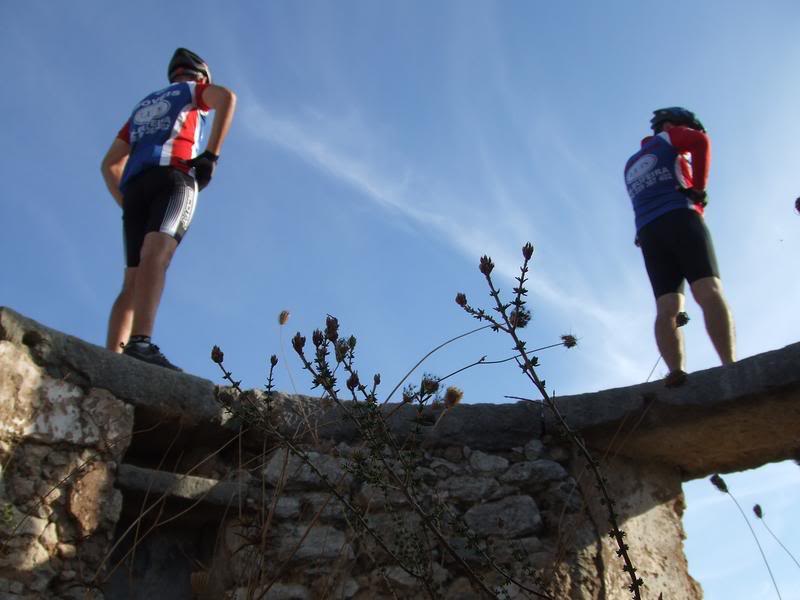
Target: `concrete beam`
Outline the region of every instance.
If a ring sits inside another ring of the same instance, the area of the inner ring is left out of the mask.
[[[658,382],[558,398],[557,405],[571,426],[582,433],[591,447],[643,462],[657,462],[679,469],[686,480],[717,472],[738,471],[798,456],[800,452],[800,342],[780,349],[741,360],[735,364],[692,373],[684,386],[669,391]],[[26,347],[35,361],[57,377],[66,377],[81,386],[104,388],[135,407],[137,430],[161,423],[151,434],[135,435],[131,451],[136,453],[136,446],[156,452],[173,439],[168,427],[184,433],[180,447],[202,440],[208,444],[233,435],[239,427],[216,399],[217,387],[210,381],[141,363],[51,329],[0,306],[0,340]],[[439,420],[440,411],[429,409],[419,416],[411,406],[386,406],[393,431],[403,437],[416,430],[427,446],[466,445],[476,449],[495,450],[520,446],[546,432],[558,431],[554,418],[535,403],[458,405]],[[358,434],[342,407],[330,406],[313,397],[278,394],[273,408],[280,428],[291,437],[311,427],[322,438],[352,442]],[[256,431],[247,438],[260,447],[262,437]],[[0,364],[0,371],[12,367]]]
[[[800,457],[800,342],[783,348],[744,359],[732,365],[692,373],[684,386],[670,390],[658,382],[559,398],[556,404],[573,428],[581,431],[591,447],[641,461],[654,461],[678,467],[686,480],[701,477],[712,473],[740,471],[771,462]],[[547,423],[552,429],[555,420],[548,414]]]

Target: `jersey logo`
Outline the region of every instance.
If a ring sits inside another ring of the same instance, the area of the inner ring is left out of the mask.
[[[143,125],[160,118],[167,114],[171,107],[170,102],[162,98],[151,104],[142,107],[136,111],[133,117],[134,124]]]
[[[653,168],[656,164],[658,160],[656,156],[652,154],[646,154],[638,159],[627,171],[625,175],[626,183],[629,184],[647,175]]]

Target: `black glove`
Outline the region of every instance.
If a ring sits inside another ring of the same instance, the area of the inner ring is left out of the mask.
[[[692,188],[685,188],[678,186],[677,190],[685,194],[694,204],[698,204],[703,207],[706,207],[708,203],[708,196],[706,190],[699,190]]]
[[[211,152],[207,150],[201,154],[185,163],[194,169],[195,179],[198,184],[199,189],[203,190],[211,180],[216,163],[219,157]]]

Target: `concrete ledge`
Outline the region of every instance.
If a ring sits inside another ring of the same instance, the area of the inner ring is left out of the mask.
[[[153,501],[161,496],[191,501],[196,501],[222,507],[234,506],[239,498],[247,495],[247,485],[243,483],[218,480],[195,476],[148,469],[127,464],[123,464],[118,467],[116,485],[124,490],[149,494]]]
[[[225,422],[225,417],[214,397],[215,386],[212,382],[187,374],[172,371],[129,358],[44,326],[6,307],[0,307],[0,340],[27,347],[33,359],[55,377],[68,379],[79,386],[106,389],[119,398],[133,405],[137,410],[137,426],[139,426],[139,412],[152,413],[162,418],[169,417],[221,424]]]
[[[686,480],[711,473],[736,471],[800,455],[800,342],[780,349],[742,360],[733,365],[692,373],[686,385],[670,391],[658,382],[558,398],[557,405],[572,427],[582,433],[591,447],[645,462],[657,462],[680,469]],[[7,308],[0,308],[0,341],[25,347],[35,361],[50,373],[85,387],[103,388],[135,407],[136,429],[159,423],[150,433],[134,436],[131,452],[159,452],[176,430],[187,444],[210,443],[233,436],[240,428],[216,399],[219,388],[210,381],[144,364],[43,326]],[[523,403],[458,405],[440,419],[441,410],[426,409],[420,416],[412,406],[388,405],[381,410],[393,413],[389,426],[401,438],[417,433],[427,447],[464,445],[483,450],[500,450],[524,445],[527,441],[558,429],[552,415],[542,415],[541,405]],[[312,397],[277,395],[274,406],[277,426],[290,437],[313,429],[321,439],[354,442],[358,432],[341,407],[332,406]],[[246,439],[260,447],[263,435],[253,431]]]
[[[611,446],[612,452],[641,461],[655,461],[678,467],[687,480],[712,473],[738,471],[797,456],[800,449],[800,342],[781,349],[746,358],[732,365],[691,373],[685,386],[669,390],[660,382],[606,390],[594,393],[558,398],[557,405],[572,427],[581,431],[590,446],[605,451]],[[547,427],[554,427],[553,415],[547,415]]]

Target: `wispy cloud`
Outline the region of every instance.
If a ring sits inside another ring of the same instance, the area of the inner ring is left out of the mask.
[[[279,115],[251,96],[242,102],[249,133],[260,141],[281,147],[331,177],[357,191],[362,198],[393,215],[398,215],[430,231],[431,235],[444,240],[459,253],[474,262],[477,250],[492,256],[501,275],[510,280],[516,276],[520,257],[517,245],[535,236],[537,228],[529,212],[515,203],[501,183],[503,177],[485,178],[486,189],[479,191],[460,189],[407,165],[397,169],[393,160],[390,176],[382,165],[392,150],[377,148],[378,142],[368,133],[374,131],[353,114],[348,116],[351,127],[329,126],[340,119],[327,118],[317,110],[295,115]],[[591,335],[594,339],[594,352],[584,359],[593,372],[592,383],[599,386],[643,379],[649,366],[644,367],[640,356],[650,356],[650,339],[643,336],[621,335],[617,330],[620,322],[630,319],[630,314],[597,302],[597,295],[577,279],[569,280],[561,273],[555,278],[538,262],[528,286],[538,302],[546,303],[556,314],[569,315],[571,323],[582,327],[581,335]],[[482,212],[463,209],[484,203],[490,206]],[[365,154],[360,148],[369,148],[369,155]],[[486,214],[492,214],[491,222],[486,219]]]

